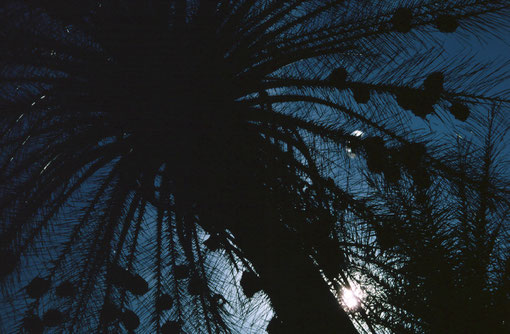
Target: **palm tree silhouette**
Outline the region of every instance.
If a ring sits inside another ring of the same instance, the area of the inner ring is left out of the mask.
[[[379,286],[378,292],[386,294],[385,298],[368,302],[374,310],[383,308],[386,313],[385,319],[375,316],[376,312],[371,312],[371,322],[387,328],[396,333],[436,333],[440,332],[465,333],[481,332],[500,333],[508,331],[508,325],[503,314],[508,308],[508,243],[504,239],[509,230],[506,215],[508,208],[506,181],[499,164],[503,163],[501,154],[507,132],[503,119],[496,121],[501,110],[489,109],[485,127],[480,134],[481,141],[458,137],[456,144],[442,150],[443,160],[456,169],[458,175],[447,179],[440,175],[424,189],[418,182],[414,187],[399,187],[390,192],[382,189],[380,185],[374,186],[371,196],[382,208],[377,224],[373,225],[378,247],[375,251],[371,249],[363,254],[364,261],[371,264],[361,270],[364,274],[357,284],[374,287]]]
[[[508,188],[504,178],[490,169],[497,160],[493,137],[485,142],[484,168],[477,170],[461,162],[479,151],[458,149],[455,155],[441,146],[437,134],[416,131],[419,125],[440,121],[443,133],[465,124],[480,129],[505,128],[503,112],[508,108],[508,94],[496,88],[505,80],[502,64],[478,65],[471,59],[440,59],[444,35],[484,37],[489,29],[507,27],[508,1],[379,1],[323,0],[263,1],[181,0],[29,1],[11,0],[0,6],[1,74],[0,183],[2,323],[3,331],[38,333],[48,330],[76,333],[102,332],[207,333],[240,332],[301,333],[416,332],[469,326],[471,320],[459,309],[437,318],[446,309],[434,295],[460,290],[468,300],[474,287],[485,296],[476,303],[492,316],[478,315],[484,324],[505,329],[503,308],[508,307],[508,268],[504,271],[507,200]],[[455,218],[465,226],[464,239],[441,226],[442,216],[433,204],[465,203],[463,215]],[[341,290],[357,282],[378,290],[353,311],[342,307]],[[466,278],[450,289],[435,281],[432,269],[442,272],[447,279]],[[440,202],[455,190],[458,198]],[[486,254],[481,261],[468,253]],[[486,110],[491,110],[490,124],[486,124]],[[462,302],[447,305],[463,308]],[[425,295],[424,307],[417,301]]]

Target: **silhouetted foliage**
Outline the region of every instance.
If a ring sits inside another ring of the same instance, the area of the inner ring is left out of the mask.
[[[260,280],[254,273],[250,272],[244,272],[240,281],[240,284],[246,297],[251,298],[257,292],[261,290],[261,284]]]
[[[76,293],[74,285],[71,282],[67,281],[63,281],[55,290],[55,294],[58,296],[63,298],[68,297],[74,297]]]
[[[0,157],[0,331],[88,333],[102,332],[173,333],[401,333],[502,333],[510,329],[506,317],[510,308],[509,187],[505,145],[508,141],[508,62],[486,61],[474,53],[447,54],[444,40],[456,40],[467,45],[508,34],[509,0],[382,1],[354,0],[51,0],[37,1],[5,0],[0,6]],[[344,300],[346,290],[355,296],[351,301]]]
[[[47,327],[54,327],[58,326],[62,323],[64,319],[63,314],[58,310],[54,309],[50,309],[44,313],[43,320],[43,324]]]
[[[161,331],[161,333],[164,334],[179,334],[180,332],[180,328],[179,324],[175,321],[168,321],[162,326]]]
[[[32,315],[31,315],[23,319],[23,326],[24,330],[30,334],[43,333],[44,327],[43,322],[39,317]]]

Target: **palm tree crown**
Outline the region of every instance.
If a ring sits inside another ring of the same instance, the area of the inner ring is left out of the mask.
[[[106,332],[177,333],[413,333],[504,331],[510,323],[502,321],[509,307],[508,204],[508,177],[498,164],[503,163],[509,98],[504,86],[506,63],[478,64],[475,57],[447,57],[441,41],[452,36],[468,42],[471,35],[483,38],[508,28],[509,0],[404,1],[306,0],[277,1],[179,0],[29,1],[9,0],[0,6],[0,79],[0,181],[1,327],[6,332],[40,333],[53,330],[72,333]],[[351,309],[342,303],[342,291],[359,287],[365,292]]]

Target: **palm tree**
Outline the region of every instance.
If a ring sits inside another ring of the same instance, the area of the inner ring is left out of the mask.
[[[411,301],[374,294],[372,310],[367,300],[355,314],[341,307],[341,289],[360,277],[367,280],[382,274],[381,287],[397,270],[390,260],[395,258],[404,263],[406,283],[413,284],[418,268],[405,267],[434,248],[415,250],[411,243],[415,230],[435,240],[435,234],[456,242],[437,257],[453,254],[469,244],[444,232],[426,205],[457,188],[460,203],[469,203],[473,193],[479,194],[478,215],[472,217],[473,207],[465,210],[464,225],[482,226],[492,236],[505,236],[507,225],[504,219],[493,231],[492,222],[505,211],[503,204],[490,212],[489,203],[503,203],[506,185],[492,182],[505,178],[482,171],[479,178],[460,177],[458,160],[447,159],[435,133],[417,133],[415,124],[441,121],[443,131],[449,132],[463,122],[480,130],[487,106],[497,106],[501,112],[494,117],[501,123],[508,106],[507,94],[496,87],[506,79],[501,64],[480,65],[469,59],[441,61],[441,40],[448,34],[461,38],[487,36],[491,29],[505,28],[510,2],[493,0],[405,1],[304,0],[282,1],[178,0],[33,1],[10,0],[1,6],[1,69],[0,200],[2,263],[0,274],[2,294],[2,327],[8,332],[19,330],[37,333],[48,327],[71,333],[118,330],[166,333],[262,332],[281,333],[353,333],[386,329],[400,331],[393,321],[404,319],[404,328],[444,329],[445,321],[428,326],[431,315],[414,307],[419,293],[431,293],[437,284],[430,282],[404,295]],[[388,216],[400,218],[398,203],[407,204],[423,224],[407,231],[395,247],[384,244],[385,236],[398,223],[386,224]],[[462,270],[493,273],[502,265],[486,262],[473,265],[461,258],[456,275],[468,277]],[[494,241],[488,247],[470,239],[476,247],[503,249],[489,259],[504,259],[504,242]],[[366,250],[376,248],[383,256],[374,259]],[[450,187],[441,188],[436,178],[449,182]],[[508,273],[491,282],[504,284]],[[499,292],[500,305],[508,305],[506,297]]]
[[[455,144],[442,148],[442,159],[455,168],[457,176],[449,178],[438,176],[424,188],[421,183],[391,185],[392,191],[384,190],[385,185],[372,178],[372,200],[381,206],[377,223],[370,226],[377,237],[376,249],[363,253],[358,284],[372,287],[386,296],[367,303],[373,309],[371,321],[398,333],[436,333],[440,332],[459,333],[503,333],[509,330],[505,317],[510,299],[508,295],[508,216],[508,185],[503,154],[504,137],[508,135],[508,127],[497,118],[501,110],[489,109],[483,131],[478,139],[457,137]],[[376,309],[386,312],[384,319],[376,316]]]

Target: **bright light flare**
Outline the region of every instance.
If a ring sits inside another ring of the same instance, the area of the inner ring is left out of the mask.
[[[344,288],[342,294],[342,301],[345,306],[350,309],[357,309],[360,305],[360,296],[354,291],[350,289]]]

